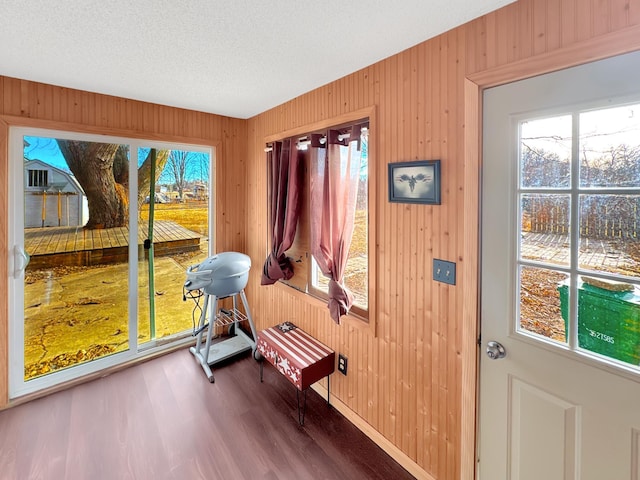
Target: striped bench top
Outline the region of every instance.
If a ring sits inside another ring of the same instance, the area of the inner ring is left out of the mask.
[[[289,322],[285,322],[258,332],[257,349],[267,361],[272,364],[290,381],[300,389],[303,390],[313,383],[332,373],[335,368],[335,352],[301,329]]]

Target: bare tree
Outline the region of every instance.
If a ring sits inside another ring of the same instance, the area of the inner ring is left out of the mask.
[[[169,156],[163,175],[164,180],[173,184],[177,190],[180,199],[184,199],[184,194],[189,182],[197,178],[202,179],[208,178],[209,166],[209,155],[204,153],[179,150],[172,150]]]
[[[522,176],[521,180],[523,187],[537,187],[541,186],[566,187],[569,185],[570,166],[568,162],[562,161],[556,153],[539,148],[529,146],[526,142],[522,142],[521,163]]]
[[[176,187],[180,200],[182,200],[186,184],[187,165],[189,157],[189,152],[182,150],[172,150],[167,163],[166,168]]]
[[[581,184],[589,187],[626,186],[633,187],[640,184],[640,146],[636,145],[631,145],[621,144],[619,145],[611,145],[607,149],[602,151],[590,152],[589,159],[586,153],[583,153],[581,168]]]

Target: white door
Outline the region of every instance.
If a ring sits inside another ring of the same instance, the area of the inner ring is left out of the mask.
[[[639,479],[640,432],[640,186],[640,56],[637,52],[487,90],[484,95],[484,147],[483,158],[480,398],[478,459],[480,480],[553,480],[557,479],[614,480]],[[492,360],[486,353],[490,341],[496,342],[494,357],[499,357],[499,346],[505,347],[506,357]]]

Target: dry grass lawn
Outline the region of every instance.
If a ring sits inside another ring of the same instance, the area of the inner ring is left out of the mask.
[[[32,378],[129,348],[128,335],[128,263],[86,267],[58,267],[28,272],[25,277],[25,328],[24,332],[25,350],[25,378]],[[203,235],[200,252],[155,258],[154,265],[155,339],[193,330],[193,302],[190,298],[184,303],[182,289],[186,268],[206,258],[207,238],[207,215],[206,203],[157,204],[153,217],[157,220],[171,220]],[[143,260],[138,266],[138,344],[150,341],[149,302],[149,263]],[[148,219],[148,209],[141,214],[143,219]]]

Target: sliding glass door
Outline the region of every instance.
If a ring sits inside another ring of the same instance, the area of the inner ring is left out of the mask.
[[[10,133],[10,322],[10,396],[15,397],[115,365],[191,337],[193,304],[181,301],[185,269],[210,253],[209,235],[212,218],[212,148],[46,130],[14,128]]]

